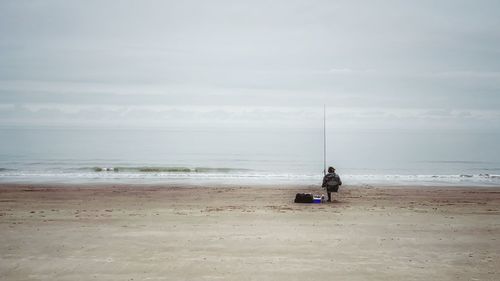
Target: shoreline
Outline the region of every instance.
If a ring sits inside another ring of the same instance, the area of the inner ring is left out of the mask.
[[[29,181],[0,181],[0,190],[3,188],[25,187],[44,188],[105,188],[103,187],[142,188],[148,187],[155,188],[218,188],[222,187],[227,188],[237,187],[246,188],[271,189],[312,189],[325,190],[321,186],[321,182],[315,183],[285,183],[281,182],[273,183],[258,183],[245,181],[224,183],[217,181],[192,181],[188,182],[182,181],[175,181],[153,182],[149,181],[133,182],[109,181],[88,181],[74,182],[52,181]],[[481,189],[500,189],[500,184],[493,184],[489,185],[479,184],[462,184],[458,185],[450,184],[434,184],[430,183],[426,184],[403,184],[369,183],[345,184],[341,185],[341,190],[350,189],[370,188],[385,189],[429,189],[433,190],[438,189],[472,189],[476,190]]]
[[[0,184],[0,280],[68,280],[72,279],[123,280],[309,280],[323,280],[339,279],[352,280],[500,280],[500,254],[497,250],[500,246],[500,194],[498,187],[398,187],[346,186],[334,195],[334,203],[312,204],[294,204],[293,200],[296,192],[321,192],[319,185],[265,188],[254,186],[223,185],[133,184]]]
[[[126,179],[99,179],[85,180],[77,179],[73,180],[51,179],[30,179],[14,180],[2,179],[0,176],[0,186],[16,185],[53,186],[152,186],[177,186],[192,187],[197,186],[216,187],[225,186],[223,187],[239,186],[259,188],[268,188],[281,187],[300,188],[306,186],[310,187],[315,186],[321,187],[321,177],[314,181],[288,180],[284,181],[272,180],[234,180],[211,179],[207,180],[199,179],[136,179],[132,180]],[[456,182],[436,181],[393,181],[389,180],[379,181],[356,181],[352,182],[348,180],[343,180],[344,184],[343,187],[355,187],[398,188],[412,188],[416,187],[423,188],[500,188],[500,182],[480,182],[460,181]]]

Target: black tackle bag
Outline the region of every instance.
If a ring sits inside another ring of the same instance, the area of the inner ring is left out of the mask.
[[[313,203],[313,196],[312,194],[304,193],[297,193],[294,202],[297,203]]]

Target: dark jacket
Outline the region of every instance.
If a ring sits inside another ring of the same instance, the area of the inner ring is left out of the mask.
[[[337,192],[340,185],[342,185],[342,183],[340,177],[335,173],[329,173],[325,175],[323,179],[322,187],[324,187],[330,192]]]

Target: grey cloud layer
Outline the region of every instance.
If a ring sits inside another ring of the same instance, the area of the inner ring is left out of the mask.
[[[0,106],[0,125],[9,126],[45,126],[50,125],[55,126],[130,127],[141,127],[206,129],[221,127],[274,128],[278,127],[296,129],[308,128],[321,130],[323,115],[316,107],[279,107],[227,106],[149,106],[73,105],[29,104],[27,105],[6,105]],[[329,128],[362,130],[371,129],[459,129],[500,130],[500,112],[492,110],[469,111],[463,110],[378,110],[368,110],[364,108],[334,109],[328,107],[327,118]]]
[[[3,1],[0,6],[0,104],[17,106],[15,115],[37,118],[21,108],[26,104],[51,104],[57,112],[57,105],[94,105],[97,114],[110,118],[107,111],[98,110],[100,105],[124,107],[134,105],[197,106],[201,105],[218,106],[320,107],[325,102],[338,110],[347,110],[355,119],[359,110],[395,112],[404,108],[410,116],[415,110],[423,112],[442,109],[452,112],[483,112],[479,116],[488,116],[500,106],[500,22],[498,1],[246,1]],[[9,119],[4,111],[0,111],[0,116],[6,124]],[[449,120],[441,117],[442,124],[450,124]],[[410,122],[419,122],[417,114]],[[144,120],[139,113],[135,120]],[[155,115],[143,111],[144,116]]]

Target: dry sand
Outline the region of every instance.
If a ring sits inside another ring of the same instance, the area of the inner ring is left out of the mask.
[[[459,187],[346,187],[341,189],[336,202],[329,204],[293,204],[293,197],[298,190],[321,193],[321,189],[309,186],[288,188],[280,187],[194,186],[96,185],[17,185],[1,184],[0,192],[0,280],[329,280],[500,280],[500,188]]]

